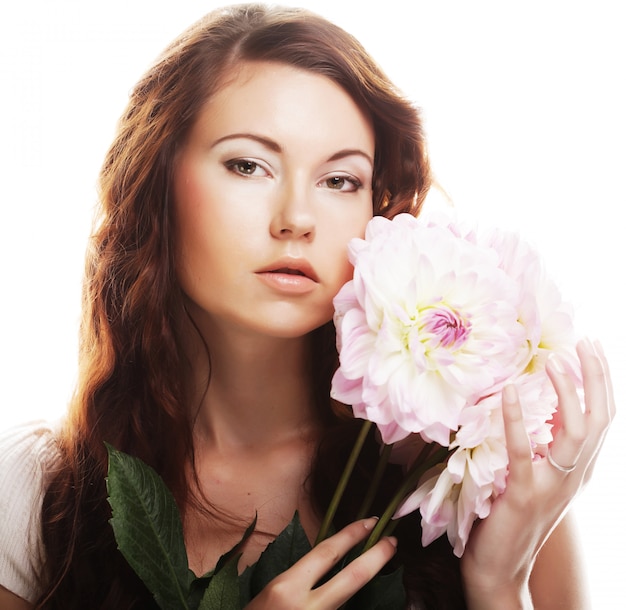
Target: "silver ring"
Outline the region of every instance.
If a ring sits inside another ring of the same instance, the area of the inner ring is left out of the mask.
[[[549,447],[546,456],[548,461],[553,467],[559,471],[567,474],[572,472],[576,467],[576,463],[570,466],[566,467],[562,466],[556,462],[552,456]]]

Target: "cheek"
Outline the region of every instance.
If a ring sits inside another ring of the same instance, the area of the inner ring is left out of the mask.
[[[345,252],[343,256],[340,260],[337,265],[338,271],[338,278],[339,288],[353,277],[354,268],[348,259],[347,252]]]
[[[175,264],[177,276],[182,288],[187,292],[194,290],[194,286],[202,283],[210,269],[207,263],[214,258],[213,252],[220,247],[218,240],[221,232],[215,230],[215,201],[209,188],[187,167],[183,164],[176,176],[174,186],[174,208]]]
[[[363,238],[365,234],[365,229],[368,222],[371,218],[371,213],[368,207],[361,212],[350,219],[343,219],[335,221],[329,228],[330,235],[332,235],[332,248],[329,243],[327,251],[328,257],[328,264],[334,269],[335,287],[337,292],[346,282],[352,279],[353,275],[354,269],[348,258],[348,246],[351,240],[355,238]],[[343,227],[343,230],[338,231],[338,227]]]
[[[189,239],[193,233],[192,229],[199,222],[202,209],[201,203],[203,199],[201,191],[193,173],[189,168],[186,163],[181,163],[176,170],[174,179],[173,202],[174,218],[177,252],[184,251],[185,247],[189,242]]]
[[[177,251],[190,255],[194,251],[206,249],[218,244],[221,235],[228,230],[228,223],[227,218],[221,218],[228,209],[220,196],[220,190],[214,186],[216,180],[211,180],[202,166],[198,167],[193,163],[184,161],[179,166],[175,177],[174,188],[175,233],[177,238]],[[222,227],[218,231],[215,227]]]

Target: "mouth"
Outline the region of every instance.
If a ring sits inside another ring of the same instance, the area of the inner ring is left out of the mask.
[[[282,260],[268,266],[257,271],[258,274],[269,274],[300,277],[306,278],[316,283],[320,282],[314,270],[306,260]]]
[[[279,294],[283,298],[300,297],[313,292],[319,284],[317,276],[311,265],[304,259],[283,258],[268,265],[256,271],[256,275],[264,284],[270,288],[273,293]]]
[[[290,275],[294,275],[308,277],[304,272],[298,269],[294,269],[283,267],[284,268],[273,269],[268,271],[268,272],[273,273],[277,273]]]

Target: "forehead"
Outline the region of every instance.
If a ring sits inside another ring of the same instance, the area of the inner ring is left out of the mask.
[[[372,121],[343,88],[325,76],[278,62],[252,62],[240,63],[202,108],[192,131],[210,132],[217,137],[218,132],[234,130],[244,132],[261,130],[265,133],[281,140],[316,139],[326,140],[330,146],[349,139],[351,145],[366,148],[373,154],[374,140]]]

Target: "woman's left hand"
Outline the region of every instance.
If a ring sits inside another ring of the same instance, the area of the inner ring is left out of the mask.
[[[508,386],[503,394],[503,406],[509,462],[509,471],[506,490],[493,503],[490,515],[484,520],[475,524],[461,561],[461,566],[469,608],[532,608],[528,585],[531,571],[537,555],[550,534],[562,518],[573,499],[590,478],[597,456],[615,412],[615,406],[607,363],[600,346],[585,339],[576,346],[582,368],[585,405],[582,409],[573,379],[565,372],[556,358],[550,358],[547,369],[557,394],[560,425],[545,459],[534,460],[522,419],[522,410],[514,387]]]

